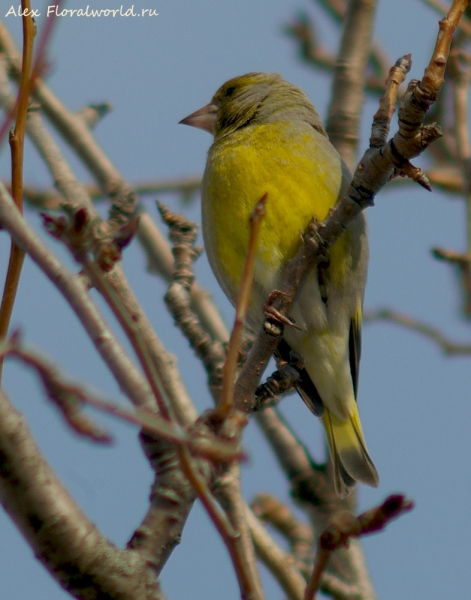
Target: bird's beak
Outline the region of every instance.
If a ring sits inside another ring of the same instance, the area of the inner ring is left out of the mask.
[[[180,121],[179,123],[199,128],[206,131],[211,134],[213,134],[213,130],[217,120],[217,107],[213,104],[209,103]]]

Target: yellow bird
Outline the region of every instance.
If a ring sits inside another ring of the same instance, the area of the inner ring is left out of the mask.
[[[272,291],[276,289],[283,266],[301,246],[300,233],[314,216],[322,221],[341,196],[350,180],[348,169],[330,142],[315,108],[302,90],[284,80],[279,74],[250,73],[230,80],[219,88],[209,104],[185,118],[181,122],[207,131],[215,137],[209,151],[202,186],[202,218],[204,242],[209,261],[218,281],[232,303],[236,301],[248,245],[250,213],[259,199],[267,193],[266,213],[260,234],[249,317],[252,328],[259,328],[264,321],[263,307]],[[379,482],[378,474],[366,448],[356,404],[360,352],[362,304],[368,261],[367,231],[365,217],[360,214],[331,249],[329,263],[321,265],[310,273],[291,312],[296,327],[286,326],[277,352],[286,359],[291,349],[304,357],[305,363],[297,390],[312,412],[323,419],[334,467],[334,484],[339,497],[347,495],[356,481],[377,487]]]

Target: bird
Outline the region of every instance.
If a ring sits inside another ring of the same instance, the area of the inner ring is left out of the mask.
[[[257,201],[266,194],[266,212],[259,236],[248,316],[249,325],[256,330],[265,321],[263,308],[272,292],[277,289],[283,267],[302,245],[301,235],[313,217],[322,221],[342,196],[351,180],[351,175],[328,137],[318,113],[306,94],[277,73],[259,73],[253,72],[227,80],[217,91],[209,103],[179,122],[212,133],[213,142],[209,149],[201,187],[203,240],[208,259],[217,280],[231,302],[236,303],[249,241],[249,217]],[[284,326],[283,337],[275,353],[286,361],[292,351],[303,357],[304,363],[296,389],[310,410],[322,419],[333,464],[334,488],[340,498],[346,497],[358,481],[377,488],[379,476],[366,447],[356,403],[361,347],[361,318],[368,259],[367,224],[362,212],[331,247],[328,260],[309,272],[289,314],[296,326]]]

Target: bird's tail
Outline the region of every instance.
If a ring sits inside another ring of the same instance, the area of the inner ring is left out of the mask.
[[[322,418],[327,434],[330,450],[334,465],[334,481],[336,492],[341,498],[348,495],[357,481],[375,487],[379,486],[379,477],[376,469],[368,453],[363,436],[358,412],[355,404],[353,413],[349,420],[341,420],[325,407]]]

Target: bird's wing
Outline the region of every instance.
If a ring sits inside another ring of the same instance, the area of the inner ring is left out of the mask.
[[[301,369],[293,364],[291,365],[299,372],[299,380],[294,386],[297,391],[307,406],[316,416],[321,417],[324,411],[324,405],[320,396],[306,369]],[[275,356],[280,358],[286,362],[291,363],[291,347],[283,338],[279,343],[275,351]]]
[[[352,319],[350,324],[349,339],[349,353],[350,367],[355,397],[357,397],[357,392],[359,376],[359,369],[361,354],[361,333],[362,311],[361,303],[359,304],[355,315]]]

